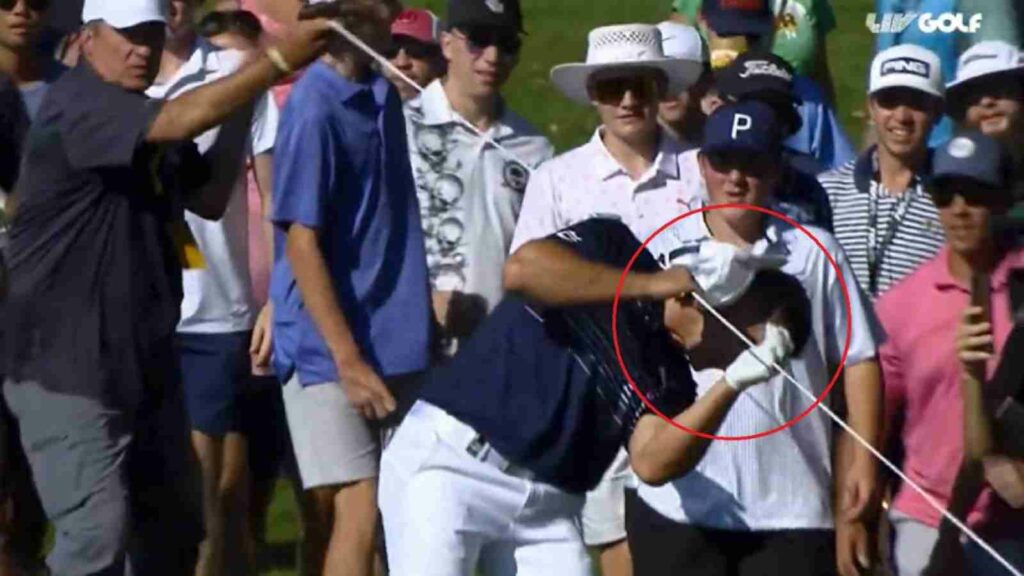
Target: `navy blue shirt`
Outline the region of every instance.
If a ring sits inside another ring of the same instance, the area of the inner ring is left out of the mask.
[[[387,81],[375,74],[366,85],[349,81],[321,61],[311,66],[292,91],[283,112],[274,152],[273,220],[277,226],[276,254],[269,293],[274,304],[274,332],[275,368],[284,382],[297,372],[302,386],[338,381],[335,363],[325,342],[304,304],[290,263],[285,255],[285,232],[292,223],[318,230],[319,242],[342,311],[366,361],[384,377],[420,371],[427,367],[431,316],[424,240],[406,140],[406,133],[400,98]]]
[[[513,295],[504,299],[451,361],[426,375],[420,398],[441,408],[479,432],[503,457],[533,472],[541,480],[573,492],[584,492],[595,487],[621,447],[627,446],[634,427],[646,408],[619,370],[611,344],[611,305],[542,309]],[[659,303],[624,302],[620,304],[618,329],[625,360],[637,385],[662,413],[674,416],[690,405],[697,393],[684,352],[675,346],[663,325],[663,305]],[[619,221],[595,219],[582,222],[551,236],[590,259],[623,268],[641,244]],[[651,271],[659,269],[653,257],[644,250],[634,269]]]
[[[17,188],[20,205],[10,229],[10,289],[4,309],[8,374],[16,380],[35,380],[53,391],[91,396],[105,401],[122,402],[141,389],[154,367],[154,358],[168,358],[180,309],[182,264],[173,234],[174,224],[183,225],[182,196],[197,187],[208,172],[193,143],[152,146],[144,139],[162,104],[103,81],[85,62],[58,79],[47,92],[25,142],[23,169]]]

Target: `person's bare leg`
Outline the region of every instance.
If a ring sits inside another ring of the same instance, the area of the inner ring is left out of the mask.
[[[599,547],[599,562],[602,576],[632,576],[633,573],[630,549],[626,540]]]
[[[335,499],[340,490],[339,486],[317,487],[304,492],[303,523],[302,559],[304,574],[308,576],[321,576],[326,573],[326,558],[332,534],[332,527],[335,521]]]
[[[191,443],[201,468],[203,493],[203,510],[205,537],[200,545],[198,559],[195,571],[195,576],[222,576],[224,569],[224,550],[225,546],[224,519],[219,491],[219,486],[223,463],[222,458],[224,440],[193,430],[191,434]]]
[[[238,576],[248,576],[253,573],[254,559],[254,549],[250,534],[248,518],[248,499],[249,485],[247,440],[242,434],[232,432],[227,435],[223,443],[222,466],[218,491],[224,515],[225,537],[225,554],[226,574]]]
[[[346,485],[339,490],[334,499],[334,522],[325,563],[324,576],[373,576],[375,559],[378,515],[377,500],[377,482],[375,478],[361,481]]]

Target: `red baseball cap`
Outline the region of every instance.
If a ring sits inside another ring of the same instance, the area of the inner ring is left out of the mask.
[[[439,43],[440,21],[431,11],[423,9],[404,9],[392,24],[391,29],[391,35],[404,35],[429,44],[435,44]]]

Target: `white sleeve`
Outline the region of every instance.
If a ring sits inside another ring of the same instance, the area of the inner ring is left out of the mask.
[[[847,256],[837,241],[824,231],[816,230],[816,234],[823,244],[829,251],[842,273],[850,303],[850,312],[848,316],[846,308],[843,289],[833,267],[826,259],[822,260],[826,277],[824,294],[825,318],[831,328],[826,335],[826,354],[829,362],[836,364],[841,360],[846,341],[847,325],[851,325],[850,336],[850,345],[845,365],[852,365],[876,358],[878,345],[881,340],[882,331],[871,301],[858,284],[850,266]]]
[[[558,214],[558,200],[552,176],[551,164],[545,163],[536,169],[530,177],[512,241],[510,254],[515,253],[521,246],[527,242],[552,235],[561,229],[561,219]]]
[[[269,91],[257,102],[252,121],[250,138],[251,152],[253,156],[264,154],[272,150],[275,144],[280,115],[279,110]]]

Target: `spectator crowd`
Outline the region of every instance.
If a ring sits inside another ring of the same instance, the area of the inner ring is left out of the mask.
[[[305,576],[533,576],[992,575],[1024,572],[1024,349],[1024,241],[1024,8],[1011,1],[876,1],[876,14],[923,11],[983,14],[980,31],[920,34],[917,27],[879,34],[868,76],[864,143],[858,150],[840,122],[827,44],[837,22],[829,0],[673,0],[662,23],[609,24],[589,31],[581,59],[552,67],[549,82],[568,101],[593,111],[598,123],[588,141],[562,153],[504,97],[531,27],[520,0],[448,0],[443,16],[393,0],[0,0],[0,576],[250,576],[268,568],[268,509],[281,478],[289,482],[299,508],[298,572]]]

